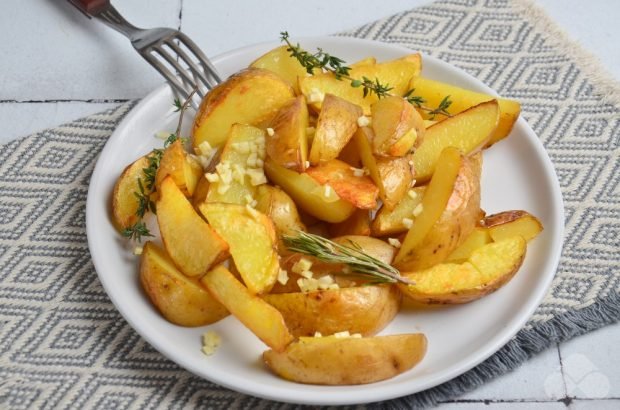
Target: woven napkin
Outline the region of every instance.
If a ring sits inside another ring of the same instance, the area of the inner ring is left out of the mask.
[[[90,259],[85,232],[85,204],[90,175],[100,150],[121,119],[134,106],[131,102],[107,111],[3,145],[0,151],[0,407],[10,409],[57,408],[274,408],[297,407],[246,396],[202,380],[178,367],[149,346],[120,316],[101,287]],[[477,367],[450,382],[418,394],[361,407],[419,408],[452,398],[510,370],[547,347],[617,320],[620,316],[618,252],[620,248],[620,87],[599,70],[594,60],[569,40],[529,1],[486,0],[443,1],[392,16],[343,34],[398,44],[432,55],[463,69],[506,96],[521,101],[524,116],[542,140],[557,170],[566,206],[566,238],[559,267],[551,290],[526,326],[505,347]]]

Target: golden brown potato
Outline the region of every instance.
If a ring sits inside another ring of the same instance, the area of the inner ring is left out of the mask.
[[[277,74],[285,80],[290,85],[294,88],[296,94],[299,94],[298,77],[306,77],[306,70],[297,60],[297,59],[291,56],[289,51],[287,51],[288,46],[287,45],[275,48],[266,53],[250,64],[250,67],[264,69],[271,71]]]
[[[352,68],[349,73],[351,78],[361,80],[366,77],[374,81],[376,79],[381,83],[393,87],[390,93],[399,96],[404,95],[412,78],[419,75],[421,68],[421,55],[413,54],[398,59],[376,64],[362,64]],[[351,86],[350,81],[343,81],[336,79],[332,73],[323,73],[307,77],[299,77],[300,91],[305,95],[314,111],[320,112],[322,105],[320,99],[314,100],[310,97],[313,93],[332,94],[351,102],[361,107],[365,115],[371,115],[370,106],[379,99],[374,93],[365,97],[362,87],[355,88]]]
[[[210,91],[203,100],[195,117],[192,133],[192,143],[195,150],[202,142],[207,141],[213,147],[219,147],[223,145],[229,132],[231,125],[235,123],[263,126],[270,122],[280,108],[294,96],[293,88],[274,73],[265,69],[250,68],[233,75],[227,80]]]
[[[279,270],[278,255],[276,249],[277,237],[273,223],[266,215],[247,206],[219,203],[202,203],[199,207],[200,212],[204,215],[215,231],[228,243],[233,260],[247,287],[251,293],[257,294],[269,291],[276,280]]]
[[[345,220],[354,212],[355,208],[352,204],[342,199],[332,190],[326,194],[325,189],[314,179],[305,173],[298,173],[280,166],[268,159],[264,164],[265,173],[271,182],[281,187],[295,202],[303,211],[321,220],[333,223],[341,222]]]
[[[427,181],[432,175],[438,162],[439,156],[444,148],[450,146],[458,148],[464,155],[470,155],[483,148],[498,125],[499,117],[499,105],[495,99],[475,106],[452,117],[439,122],[427,129],[424,140],[414,153],[413,158],[417,182]]]
[[[292,343],[281,353],[270,350],[263,352],[263,358],[267,366],[276,374],[284,379],[307,384],[336,385],[351,385],[371,383],[390,378],[410,369],[422,360],[426,353],[427,339],[423,334],[399,334],[401,335],[378,336],[367,338],[338,338],[334,337],[302,338],[297,342]]]
[[[171,176],[175,183],[187,198],[193,196],[198,181],[203,173],[201,165],[197,162],[192,157],[188,156],[183,147],[181,140],[177,140],[165,149],[157,169],[155,180],[155,186],[157,191],[164,178]]]
[[[305,170],[308,157],[308,146],[307,129],[309,125],[308,109],[305,100],[304,96],[298,96],[282,107],[278,112],[268,127],[273,128],[273,135],[268,133],[266,139],[266,147],[267,153],[272,160],[282,166],[289,168],[293,168],[301,172]]]
[[[410,155],[405,157],[385,158],[376,157],[376,165],[383,187],[384,195],[380,196],[386,209],[393,209],[407,194],[414,180],[414,174],[410,164],[411,160]]]
[[[328,93],[324,99],[317,123],[313,141],[309,156],[310,163],[314,165],[337,158],[341,151],[347,144],[354,134],[358,127],[357,119],[362,115],[362,109],[358,106],[348,101]]]
[[[204,202],[207,198],[210,183],[206,178],[204,173],[203,173],[197,183],[194,193],[192,197],[192,205],[196,208],[200,203]]]
[[[421,116],[411,104],[401,97],[391,96],[380,99],[371,106],[372,116],[372,127],[374,132],[373,147],[373,152],[378,155],[384,155],[397,157],[401,157],[408,153],[415,145],[419,145],[423,138],[425,130],[424,122]]]
[[[415,88],[415,94],[425,99],[425,104],[431,107],[437,107],[443,98],[449,95],[452,102],[449,108],[449,112],[454,115],[483,102],[497,99],[499,105],[500,115],[499,122],[487,145],[487,147],[506,137],[510,132],[520,113],[520,104],[514,100],[499,98],[489,95],[475,92],[426,78],[421,77],[417,77],[412,80],[410,88]],[[439,114],[440,118],[444,116]]]
[[[256,162],[259,158],[262,162],[265,157],[260,151],[259,147],[264,147],[265,137],[262,130],[252,126],[241,124],[232,124],[225,146],[221,153],[218,165],[216,167],[219,176],[217,181],[210,183],[207,198],[207,202],[218,202],[244,205],[248,203],[247,198],[255,196],[256,187],[251,182],[251,178],[245,173],[250,169],[261,171],[257,164],[247,165],[251,156]],[[223,174],[228,174],[228,180],[224,180]]]
[[[415,212],[422,200],[426,186],[412,188],[392,210],[387,207],[382,207],[377,213],[372,223],[371,227],[372,235],[377,236],[398,235],[405,232],[409,229],[407,223],[415,223]]]
[[[301,220],[295,202],[282,189],[265,184],[258,187],[256,198],[257,202],[256,209],[269,217],[273,221],[278,237],[283,234],[292,234],[296,231],[306,231],[306,227]]]
[[[361,169],[363,166],[358,148],[354,138],[352,138],[342,150],[337,158],[337,159],[346,163],[353,167]]]
[[[481,154],[471,157],[465,157],[455,147],[448,147],[442,152],[438,162],[437,169],[423,196],[421,213],[416,217],[413,227],[409,230],[402,245],[395,259],[395,266],[401,270],[412,271],[427,268],[445,260],[452,251],[461,244],[474,228],[480,216],[480,188]]]
[[[289,330],[294,337],[311,336],[318,332],[324,335],[328,335],[348,330],[351,334],[359,333],[365,336],[376,334],[391,322],[399,310],[401,298],[400,291],[394,286],[388,285],[370,286],[353,287],[329,290],[318,290],[310,292],[285,293],[264,295],[263,299],[281,312]]]
[[[192,277],[204,275],[211,266],[224,260],[229,256],[227,244],[196,212],[188,200],[170,177],[166,177],[160,185],[159,198],[156,204],[158,224],[163,242],[168,253],[175,264],[185,275]]]
[[[336,224],[330,224],[328,228],[330,236],[335,237],[346,235],[352,235],[369,236],[371,233],[371,216],[369,210],[359,209],[353,213],[353,215],[343,222]]]
[[[466,262],[460,263],[443,263],[424,270],[402,274],[416,283],[412,285],[398,285],[405,295],[419,303],[428,304],[455,304],[466,303],[480,298],[498,289],[510,280],[518,270],[522,263],[526,252],[526,242],[520,235],[484,245],[473,252]]]
[[[488,229],[481,227],[476,227],[467,237],[460,246],[459,246],[447,257],[445,261],[448,262],[460,263],[466,261],[473,253],[477,249],[493,241],[489,234]]]
[[[289,332],[279,311],[251,292],[241,283],[224,266],[219,265],[202,277],[201,282],[215,298],[260,339],[268,346],[276,351],[283,351],[289,343],[293,342],[293,337]]]
[[[135,224],[139,219],[136,213],[138,209],[139,203],[135,193],[139,192],[139,185],[138,180],[142,180],[143,187],[146,194],[150,193],[144,183],[144,174],[143,169],[149,167],[149,162],[146,156],[140,158],[125,168],[121,175],[116,181],[112,195],[112,219],[117,229],[122,230]]]
[[[541,222],[534,216],[525,211],[519,210],[514,211],[507,211],[485,217],[483,221],[484,226],[486,227],[491,238],[495,241],[519,235],[523,237],[528,242],[537,236],[543,229]]]
[[[151,242],[147,242],[142,253],[140,267],[140,279],[143,289],[153,304],[167,320],[177,325],[190,327],[206,325],[216,322],[229,314],[225,307],[216,300],[201,286],[197,280],[187,277],[177,270],[173,262],[163,249],[161,249]]]
[[[374,209],[377,205],[376,199],[378,195],[378,189],[370,178],[362,175],[357,176],[351,166],[344,162],[334,159],[314,167],[308,168],[306,172],[327,190],[329,190],[328,186],[332,188],[340,198],[353,204],[356,208],[365,209]]]

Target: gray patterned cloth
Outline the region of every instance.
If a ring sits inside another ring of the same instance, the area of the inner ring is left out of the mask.
[[[298,407],[241,395],[191,375],[155,351],[130,328],[113,306],[97,279],[86,244],[85,203],[89,180],[97,156],[111,133],[133,104],[127,102],[117,108],[6,144],[0,151],[0,407],[10,409],[56,408],[291,408]],[[466,70],[502,94],[522,102],[524,116],[543,141],[556,167],[565,200],[567,233],[561,262],[550,292],[524,329],[502,349],[476,368],[443,385],[415,395],[362,407],[403,408],[423,407],[454,397],[514,368],[546,347],[617,320],[620,316],[618,253],[620,246],[620,108],[618,86],[607,80],[535,10],[526,1],[479,0],[442,1],[387,18],[343,34],[400,44],[437,57]]]

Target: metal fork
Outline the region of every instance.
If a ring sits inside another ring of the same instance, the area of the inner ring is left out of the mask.
[[[88,17],[97,19],[127,37],[138,53],[154,67],[170,84],[173,88],[184,100],[192,96],[191,105],[196,109],[207,92],[222,81],[220,76],[215,67],[195,43],[179,30],[164,28],[142,29],[134,26],[124,19],[112,5],[109,0],[68,0],[72,4]],[[192,95],[194,88],[197,92]]]

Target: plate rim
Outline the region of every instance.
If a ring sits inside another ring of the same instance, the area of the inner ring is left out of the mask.
[[[153,337],[125,311],[120,308],[121,304],[110,290],[111,285],[102,273],[100,256],[95,250],[95,240],[96,232],[92,232],[95,226],[94,201],[101,201],[101,198],[95,198],[95,188],[93,183],[103,171],[101,158],[105,158],[112,149],[112,142],[117,134],[121,134],[143,110],[148,110],[150,102],[161,93],[170,91],[167,83],[163,83],[152,91],[130,110],[117,126],[102,150],[98,158],[90,179],[86,205],[86,226],[88,245],[94,267],[100,282],[116,309],[136,332],[164,356],[186,370],[201,378],[208,380],[230,389],[253,396],[283,402],[316,405],[331,405],[356,404],[393,399],[420,392],[455,378],[471,369],[498,351],[516,334],[520,331],[539,305],[548,291],[557,272],[564,240],[564,217],[565,213],[559,181],[553,163],[539,138],[521,115],[514,127],[522,127],[542,161],[542,165],[552,188],[550,195],[553,200],[553,221],[556,232],[551,241],[551,257],[546,259],[546,271],[553,271],[544,275],[544,280],[535,287],[536,294],[530,298],[528,307],[511,326],[503,330],[500,337],[478,349],[467,358],[429,378],[412,390],[407,388],[406,383],[390,386],[389,393],[377,396],[372,384],[366,386],[367,390],[373,392],[373,398],[366,394],[357,394],[353,397],[341,392],[327,392],[323,395],[302,398],[297,390],[279,390],[277,395],[261,389],[265,384],[254,384],[249,380],[243,380],[243,383],[234,383],[214,375],[206,376],[196,365],[189,363],[181,364],[170,356],[158,339]],[[299,37],[299,42],[327,43],[343,45],[354,43],[361,45],[370,44],[402,53],[411,53],[412,50],[402,46],[371,40],[348,37],[318,36],[314,37]],[[234,49],[216,56],[212,60],[216,66],[229,59],[233,59],[254,49],[265,47],[275,47],[281,43],[273,41],[266,41]],[[495,91],[479,80],[457,67],[434,56],[423,54],[423,59],[445,66],[474,82],[485,92],[496,95]],[[349,386],[356,389],[361,386]]]

